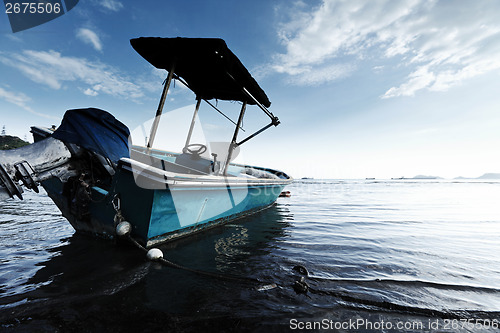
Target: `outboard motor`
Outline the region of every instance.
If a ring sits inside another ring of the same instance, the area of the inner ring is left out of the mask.
[[[107,112],[99,109],[89,108],[67,111],[58,129],[54,131],[33,126],[32,131],[37,141],[33,144],[12,150],[0,151],[0,200],[16,197],[22,199],[23,190],[20,184],[38,193],[38,184],[51,178],[57,177],[63,183],[67,183],[69,179],[81,178],[83,174],[103,170],[102,174],[109,179],[114,175],[116,164],[121,157],[129,157],[128,140],[130,134],[128,128]]]
[[[12,150],[0,151],[0,200],[16,197],[22,199],[23,190],[20,185],[21,184],[27,188],[38,192],[38,188],[37,184],[42,181],[53,177],[57,177],[64,181],[70,177],[75,175],[75,171],[70,166],[71,153],[68,147],[61,141],[50,137],[33,144]]]

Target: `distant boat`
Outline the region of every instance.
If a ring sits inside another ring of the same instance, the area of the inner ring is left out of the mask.
[[[315,178],[305,177],[300,178],[303,180],[308,180],[313,179]]]
[[[59,128],[55,131],[40,127],[31,127],[36,143],[16,150],[0,152],[0,198],[17,197],[22,199],[21,183],[26,187],[38,192],[38,184],[43,187],[76,231],[111,238],[115,237],[118,224],[131,231],[129,235],[147,247],[210,228],[256,212],[272,205],[292,178],[281,171],[231,162],[241,145],[271,127],[280,124],[279,119],[268,110],[271,102],[237,57],[231,52],[222,39],[210,38],[139,38],[130,40],[133,48],[156,68],[168,70],[168,74],[146,147],[129,146],[129,129],[106,111],[92,108],[67,111]],[[153,143],[168,91],[173,78],[184,84],[195,93],[197,102],[192,122],[182,152],[176,153],[154,149]],[[206,144],[191,142],[195,119],[202,101],[211,99],[237,101],[242,105],[232,138],[227,144],[210,145],[211,155]],[[271,123],[240,141],[238,134],[247,108],[254,104],[269,117]]]

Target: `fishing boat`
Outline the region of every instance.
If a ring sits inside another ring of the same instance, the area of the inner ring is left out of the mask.
[[[41,185],[76,231],[111,238],[116,238],[117,227],[125,222],[133,239],[147,247],[192,234],[246,216],[273,205],[283,189],[294,180],[282,171],[232,162],[241,146],[267,129],[280,124],[279,118],[269,111],[270,102],[266,94],[221,38],[172,38],[143,37],[130,40],[132,47],[146,60],[158,69],[164,69],[168,73],[146,146],[132,145],[129,129],[108,112],[94,108],[67,110],[58,128],[31,127],[35,143],[18,149],[0,152],[0,198],[22,198],[23,187],[37,192]],[[168,92],[173,81],[182,83],[196,95],[196,105],[183,150],[176,153],[157,149],[153,146]],[[205,102],[220,112],[210,99],[220,101],[236,101],[241,107],[237,121],[233,121],[234,131],[226,144],[192,142],[193,130],[201,103]],[[269,117],[269,123],[244,138],[240,138],[246,107],[258,108]]]

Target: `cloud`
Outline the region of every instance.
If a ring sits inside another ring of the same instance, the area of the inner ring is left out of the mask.
[[[413,96],[416,91],[426,88],[436,80],[436,76],[431,72],[429,72],[427,67],[424,66],[419,68],[413,72],[408,76],[408,81],[397,88],[395,87],[390,88],[384,95],[383,98],[388,98],[398,96]]]
[[[307,85],[312,86],[317,85],[331,81],[348,76],[356,68],[351,64],[329,64],[331,65],[319,66],[305,66],[295,72],[294,75],[290,75],[288,82],[293,85]],[[276,64],[275,71],[287,73],[287,69],[280,66]]]
[[[399,69],[407,72],[405,81],[397,83],[386,91],[383,97],[410,96],[421,90],[443,91],[465,80],[500,68],[500,3],[487,0],[470,1],[420,0],[399,1],[395,0],[366,1],[356,0],[322,0],[320,5],[312,9],[299,2],[287,12],[288,17],[284,18],[278,29],[278,36],[286,51],[275,55],[271,68],[275,71],[290,76],[289,82],[311,85],[335,80],[350,74],[361,60],[368,60],[374,62],[377,68],[386,69],[389,62],[396,63]],[[331,70],[325,72],[325,68],[335,69],[335,66],[345,71]],[[384,69],[376,72],[383,76]]]
[[[30,97],[22,93],[15,92],[9,91],[0,87],[0,98],[10,103],[18,106],[27,111],[31,113],[45,118],[54,119],[59,119],[54,117],[41,113],[35,111],[29,106],[27,104],[31,99]]]
[[[121,2],[114,0],[102,0],[97,2],[99,5],[107,9],[108,10],[117,12],[123,8],[123,4]]]
[[[108,65],[98,62],[91,62],[84,58],[70,57],[64,56],[57,52],[52,50],[48,51],[40,51],[26,50],[21,53],[0,53],[0,62],[17,69],[27,77],[33,81],[57,90],[63,88],[64,83],[74,82],[83,93],[90,96],[95,96],[99,94],[104,94],[127,99],[136,100],[143,96],[141,88],[130,80],[116,69]]]
[[[94,47],[97,51],[102,51],[102,44],[99,37],[96,33],[89,29],[85,28],[80,28],[77,32],[76,36],[80,39],[85,43],[89,44]]]
[[[18,93],[6,90],[0,87],[0,97],[8,102],[16,105],[21,107],[25,109],[29,108],[26,104],[26,102],[30,101],[29,97],[22,93]]]
[[[88,88],[83,91],[83,92],[85,95],[92,96],[97,96],[98,94],[98,92],[90,88]]]

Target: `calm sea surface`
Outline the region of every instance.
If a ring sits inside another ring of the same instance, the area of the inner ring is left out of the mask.
[[[279,198],[275,206],[255,215],[192,237],[160,247],[166,259],[191,269],[220,274],[215,276],[149,263],[142,252],[132,246],[75,235],[72,228],[46,196],[25,192],[25,201],[9,200],[0,203],[0,331],[90,331],[178,331],[182,332],[223,331],[297,331],[304,329],[333,331],[500,332],[500,181],[390,180],[299,180],[287,188],[293,195],[289,198]],[[293,268],[300,264],[310,272],[307,276]],[[310,288],[305,292],[293,287],[306,284]]]

